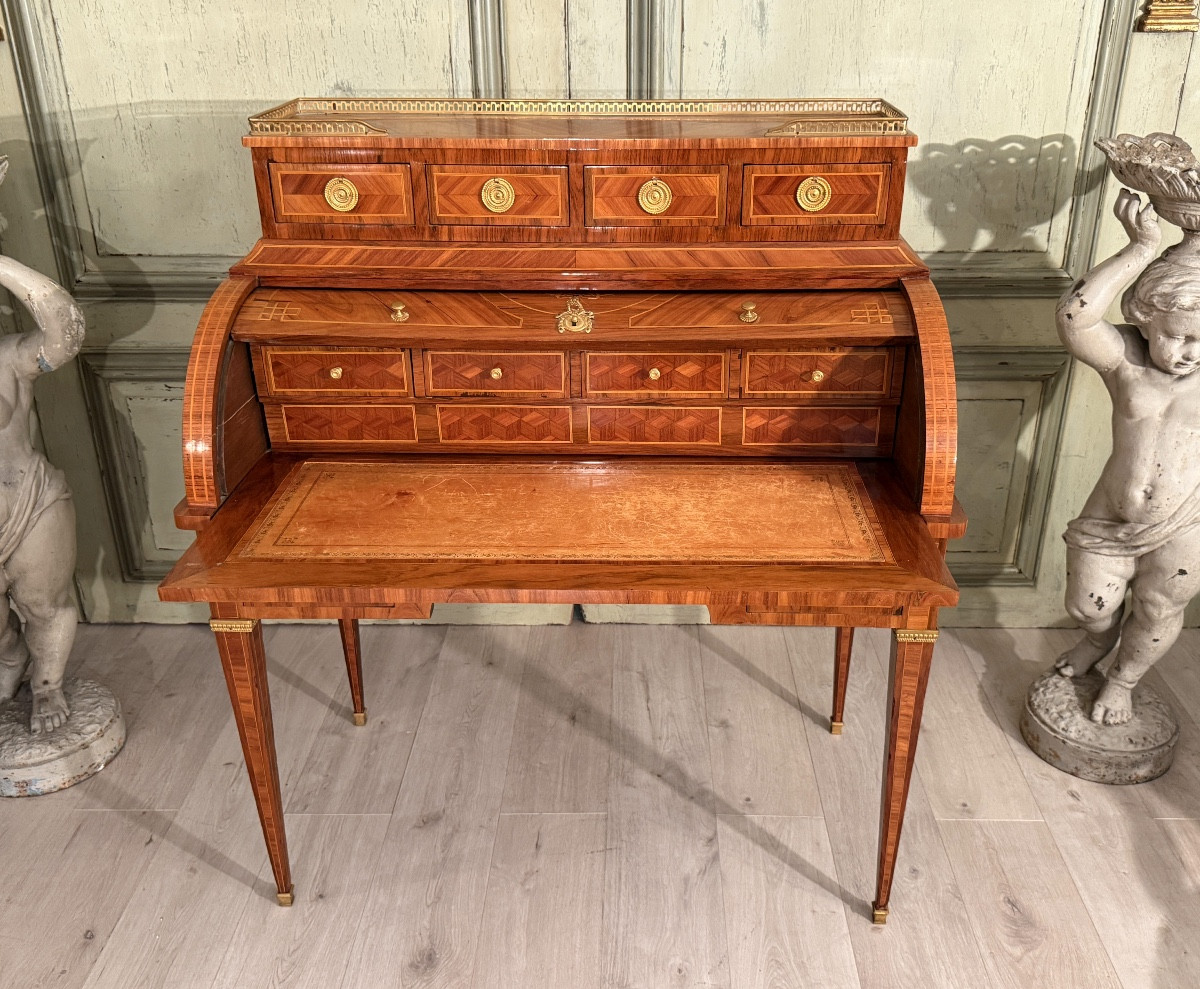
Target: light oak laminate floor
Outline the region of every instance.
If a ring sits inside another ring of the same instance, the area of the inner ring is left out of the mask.
[[[883,750],[887,633],[860,630],[855,646],[844,736],[827,733],[834,639],[830,630],[579,624],[543,627],[364,626],[368,726],[353,727],[337,635],[330,625],[270,625],[266,642],[297,900],[291,910],[277,907],[223,679],[207,627],[81,626],[74,671],[103,681],[123,700],[130,734],[126,749],[101,775],[58,795],[0,802],[0,987],[372,989],[376,987],[551,987],[565,989],[1000,987],[1166,989],[1200,986],[1200,632],[1190,631],[1149,676],[1180,714],[1184,729],[1174,768],[1158,782],[1123,789],[1086,783],[1045,766],[1021,741],[1016,724],[1027,686],[1075,636],[1064,630],[947,630],[938,645],[888,926],[870,924]]]

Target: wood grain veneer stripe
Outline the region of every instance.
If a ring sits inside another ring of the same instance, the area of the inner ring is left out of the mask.
[[[193,341],[185,380],[183,422],[183,467],[186,499],[190,507],[215,508],[220,505],[221,495],[216,456],[219,445],[220,384],[230,332],[240,306],[257,284],[257,279],[250,277],[231,277],[219,285],[202,313]]]
[[[928,277],[903,278],[902,285],[914,310],[919,344],[919,363],[924,391],[925,450],[920,495],[920,511],[925,515],[948,515],[953,511],[957,453],[957,403],[953,356],[945,314],[936,290]]]

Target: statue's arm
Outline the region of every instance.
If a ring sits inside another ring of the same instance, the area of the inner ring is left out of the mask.
[[[1104,313],[1129,283],[1146,268],[1155,257],[1161,234],[1153,205],[1142,206],[1140,196],[1123,188],[1118,197],[1114,210],[1130,238],[1130,243],[1116,254],[1099,264],[1085,275],[1061,298],[1056,311],[1056,322],[1060,338],[1069,352],[1102,373],[1107,373],[1125,362],[1125,339],[1122,333],[1104,317]]]
[[[7,257],[0,255],[0,286],[8,290],[31,313],[38,330],[21,335],[16,347],[16,371],[30,376],[54,369],[64,364],[77,354],[83,344],[85,325],[83,314],[70,294],[51,279]]]

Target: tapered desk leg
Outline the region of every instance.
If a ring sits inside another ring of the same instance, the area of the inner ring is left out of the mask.
[[[889,725],[883,782],[877,892],[873,907],[873,921],[879,925],[886,922],[897,853],[912,773],[923,705],[937,630],[901,630],[893,632],[889,681]]]
[[[277,901],[286,907],[292,904],[293,894],[284,824],[283,808],[276,753],[261,626],[257,619],[214,617],[210,622],[221,659],[250,779],[277,888]]]
[[[842,733],[844,725],[844,709],[855,628],[837,627],[835,634],[835,666],[833,703],[830,726],[831,733],[837,735]]]
[[[362,654],[358,619],[339,619],[339,626],[347,670],[352,700],[354,725],[365,726],[367,716],[364,704],[362,666]]]

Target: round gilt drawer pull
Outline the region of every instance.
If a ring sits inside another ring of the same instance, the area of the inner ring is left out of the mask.
[[[797,188],[796,199],[799,206],[807,212],[818,212],[827,207],[831,199],[832,191],[830,184],[826,179],[818,176],[813,176],[803,180]]]
[[[484,183],[481,190],[481,199],[484,206],[490,211],[497,214],[506,212],[512,207],[515,201],[515,191],[511,183],[501,177],[493,177]]]
[[[500,367],[494,367],[490,372],[490,377],[494,380],[498,380],[502,378],[503,372]]]
[[[336,366],[330,369],[329,374],[330,378],[337,380],[343,378],[343,368],[339,366]]]
[[[648,373],[648,377],[653,381],[659,380],[661,376],[661,372],[659,368],[655,367],[650,369]]]
[[[399,322],[404,322],[408,320],[411,314],[405,310],[405,303],[396,303],[391,305],[391,312],[390,317],[392,321]]]
[[[818,383],[824,380],[826,376],[824,372],[820,370],[814,370],[811,375],[811,380]]]
[[[346,178],[338,176],[328,181],[324,190],[324,197],[330,207],[339,212],[349,212],[355,209],[359,200],[359,192],[353,182]]]
[[[670,187],[664,181],[654,178],[644,183],[640,188],[638,194],[638,204],[647,214],[656,215],[661,214],[669,208],[673,199]]]
[[[738,317],[742,322],[749,323],[754,323],[760,318],[756,311],[756,303],[752,302],[746,302],[741,305],[741,311]]]

